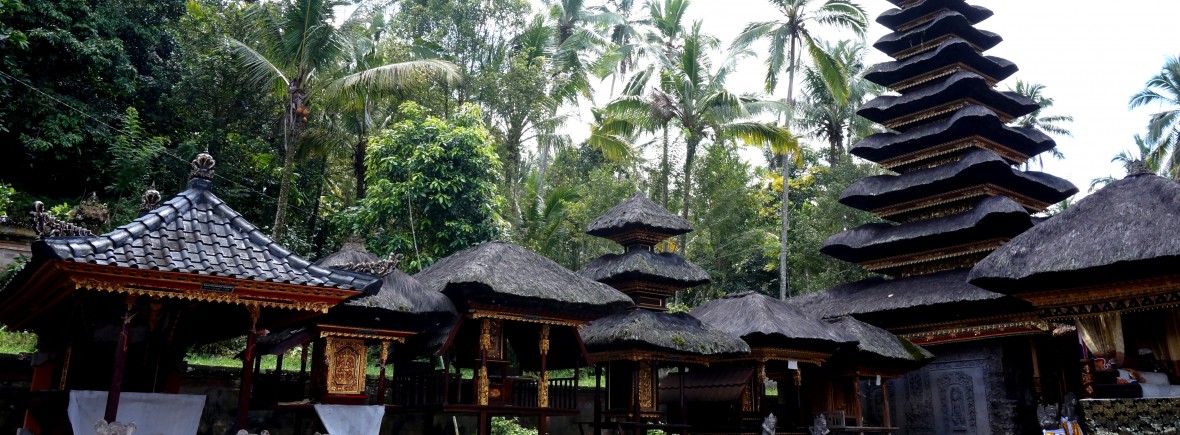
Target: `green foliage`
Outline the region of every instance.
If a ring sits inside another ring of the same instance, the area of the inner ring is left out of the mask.
[[[13,203],[13,198],[16,194],[16,190],[11,185],[4,183],[0,183],[0,217],[7,217],[9,208]]]
[[[128,107],[123,115],[121,132],[114,139],[111,145],[113,180],[107,191],[123,196],[140,194],[150,178],[151,170],[158,167],[154,162],[164,151],[168,139],[161,137],[148,137],[140,121],[138,111],[132,107]]]
[[[476,106],[466,105],[448,121],[430,116],[417,103],[407,102],[400,107],[402,121],[376,136],[366,160],[369,167],[368,182],[370,195],[341,215],[339,227],[345,232],[366,235],[370,249],[381,254],[394,252],[405,256],[407,270],[417,270],[442,257],[474,245],[497,238],[500,233],[498,209],[502,202],[495,192],[499,165],[490,134],[484,126]]]
[[[506,417],[494,416],[491,421],[491,433],[494,435],[534,435],[538,434],[538,430],[523,427],[515,417]]]

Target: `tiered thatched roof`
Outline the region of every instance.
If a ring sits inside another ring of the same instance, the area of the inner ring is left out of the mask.
[[[915,121],[908,123],[900,123],[899,119],[957,101],[969,98],[996,111],[1005,122],[1032,112],[1040,107],[1037,103],[1016,93],[995,91],[987,80],[973,72],[958,72],[938,83],[919,88],[899,96],[882,96],[865,103],[857,113],[863,117],[901,131],[909,130],[922,124]],[[935,118],[921,119],[922,123],[928,122],[949,116],[948,114],[931,114]]]
[[[888,10],[879,15],[876,21],[889,29],[896,31],[900,26],[945,10],[953,11],[963,15],[973,26],[994,15],[992,11],[984,7],[972,5],[960,0],[951,1],[923,1],[907,8],[896,8]]]
[[[636,193],[630,198],[612,208],[590,223],[587,228],[587,234],[607,238],[615,234],[628,231],[644,230],[671,236],[683,234],[692,231],[692,225],[684,218],[672,214],[640,193]]]
[[[1119,281],[1128,281],[1177,273],[1176,265],[1180,262],[1180,245],[1174,239],[1180,232],[1180,184],[1157,175],[1143,174],[1131,176],[1113,183],[1073,204],[1059,214],[1027,231],[979,262],[970,275],[970,283],[999,292],[1008,293],[1098,285]]]
[[[634,249],[622,254],[606,254],[596,259],[584,267],[579,273],[590,279],[608,284],[622,283],[633,280],[641,280],[673,285],[680,287],[691,287],[711,282],[708,273],[698,266],[673,253],[655,253],[642,249]]]
[[[956,67],[966,66],[992,83],[1008,78],[1018,70],[1015,64],[1002,58],[981,55],[970,43],[956,37],[952,37],[938,45],[934,50],[897,61],[881,63],[870,67],[865,75],[866,80],[891,88],[907,89],[921,85],[921,80],[940,74],[949,74]]]
[[[935,16],[927,23],[902,32],[896,32],[885,35],[872,45],[873,47],[894,58],[901,58],[919,51],[924,43],[937,40],[943,37],[956,36],[972,44],[980,51],[985,51],[995,47],[1003,40],[1000,36],[990,32],[973,27],[973,20],[956,11],[946,10]],[[971,18],[979,18],[974,12]]]
[[[772,346],[782,348],[813,350],[832,350],[841,345],[853,342],[853,339],[819,318],[808,314],[791,304],[756,292],[742,292],[704,303],[693,310],[692,315],[708,325],[733,335],[741,337],[752,346]]]
[[[856,351],[842,352],[832,359],[844,365],[854,365],[858,367],[868,367],[876,365],[881,368],[891,368],[898,372],[904,372],[917,368],[934,358],[933,354],[909,341],[870,324],[846,316],[831,320],[831,325],[855,337],[857,342]]]
[[[607,316],[589,323],[580,332],[588,351],[593,354],[616,351],[647,351],[661,353],[660,359],[674,360],[680,357],[708,357],[744,354],[750,352],[750,347],[738,337],[703,323],[687,313],[673,313],[655,312],[637,308]]]
[[[628,296],[607,285],[587,279],[538,254],[505,242],[497,241],[482,244],[444,258],[414,276],[429,289],[445,293],[460,306],[471,303],[512,308],[578,319],[591,319],[629,307],[634,304]]]
[[[341,250],[324,257],[316,262],[319,266],[366,275],[373,268],[385,273],[380,278],[382,284],[379,289],[348,300],[330,310],[320,321],[326,323],[349,326],[410,331],[418,332],[432,328],[456,316],[456,309],[449,299],[441,293],[427,289],[414,278],[396,268],[396,261],[383,261],[367,251],[358,243],[346,243]],[[380,263],[392,263],[374,267]]]

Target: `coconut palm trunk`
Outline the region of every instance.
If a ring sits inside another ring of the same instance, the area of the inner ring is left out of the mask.
[[[782,179],[782,193],[780,247],[780,275],[780,299],[784,300],[790,297],[788,264],[789,209],[789,180],[792,160],[788,152],[783,152],[780,157],[780,168]],[[797,67],[796,54],[796,48],[797,38],[793,33],[790,39],[788,59],[789,64],[788,75],[788,87],[787,100],[792,109],[796,106],[793,97],[795,72]],[[794,116],[793,111],[785,119],[785,129],[790,130],[792,117]]]

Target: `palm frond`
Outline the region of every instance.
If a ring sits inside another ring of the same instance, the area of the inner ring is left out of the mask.
[[[394,91],[425,82],[426,77],[433,76],[439,78],[451,85],[457,84],[461,78],[458,67],[454,64],[446,61],[436,59],[418,60],[388,64],[341,77],[328,86],[329,92],[348,91],[356,92],[363,91],[369,92],[376,91]]]
[[[248,79],[253,82],[259,84],[267,84],[278,79],[285,85],[290,83],[283,71],[266,57],[251,47],[233,38],[227,38],[226,43],[239,60],[240,64],[246,72]]]

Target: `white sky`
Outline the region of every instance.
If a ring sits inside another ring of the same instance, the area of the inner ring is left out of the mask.
[[[1048,114],[1072,115],[1076,121],[1068,126],[1075,137],[1056,137],[1059,148],[1067,157],[1063,160],[1045,159],[1044,171],[1069,179],[1085,194],[1091,179],[1108,175],[1123,176],[1124,170],[1109,160],[1120,151],[1134,149],[1133,135],[1144,131],[1148,118],[1158,107],[1142,108],[1133,112],[1127,109],[1127,101],[1152,76],[1159,72],[1167,55],[1180,55],[1180,0],[1126,0],[1116,3],[1093,0],[969,0],[974,4],[992,9],[996,15],[977,26],[1001,35],[1006,40],[986,54],[1009,59],[1020,67],[1020,72],[998,87],[1005,89],[1019,79],[1046,85],[1045,95],[1055,100],[1055,107]],[[767,0],[695,0],[688,9],[689,20],[702,20],[705,31],[718,37],[726,47],[749,21],[777,19],[781,16]],[[760,58],[745,61],[729,81],[731,88],[738,93],[762,91],[765,68]],[[893,6],[885,0],[858,0],[872,19]],[[870,45],[886,33],[886,29],[873,21],[867,38]],[[569,126],[575,139],[583,138],[589,132],[574,120]],[[890,59],[873,49],[866,64],[874,64]],[[832,40],[841,39],[840,32],[820,31],[821,37]],[[606,99],[606,87],[602,87],[599,104]],[[754,46],[755,52],[764,52],[765,46]],[[780,83],[780,93],[785,94],[785,83]],[[762,163],[760,156],[752,161]]]

